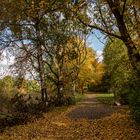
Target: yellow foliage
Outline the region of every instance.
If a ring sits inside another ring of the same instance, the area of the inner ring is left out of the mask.
[[[90,83],[94,83],[99,82],[101,78],[104,71],[103,64],[98,62],[96,59],[95,53],[93,49],[91,48],[87,48],[87,53],[85,61],[81,67],[79,77],[80,82],[83,83],[81,82]]]

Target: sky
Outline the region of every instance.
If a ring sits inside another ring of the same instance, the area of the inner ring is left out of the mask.
[[[9,74],[10,72],[8,66],[12,64],[14,61],[14,57],[7,58],[6,56],[6,52],[4,50],[2,57],[2,59],[0,59],[0,78],[1,78]]]
[[[105,37],[100,31],[96,30],[92,33],[91,32],[87,40],[88,45],[93,48],[96,52],[96,54],[99,59],[99,61],[102,61],[103,59],[102,55],[106,40]]]

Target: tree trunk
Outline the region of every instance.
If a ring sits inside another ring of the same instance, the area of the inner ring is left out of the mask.
[[[41,41],[40,42],[41,37],[39,28],[39,24],[37,21],[35,25],[36,33],[36,45],[38,53],[37,55],[38,61],[38,68],[40,81],[41,89],[41,95],[42,101],[47,101],[48,100],[47,89],[46,83],[45,80],[45,70],[43,58],[43,53]]]
[[[84,94],[84,84],[81,84],[81,93]]]
[[[41,81],[40,79],[41,89],[41,95],[42,101],[47,101],[48,99],[47,92],[47,88],[45,83],[45,79],[43,76],[42,77],[40,72],[40,77]]]
[[[77,82],[73,81],[73,96],[75,96],[76,92],[76,83]]]
[[[62,81],[58,81],[57,86],[57,90],[58,98],[60,101],[63,97],[63,85]]]
[[[138,76],[140,76],[140,67],[139,69],[140,65],[139,67],[140,63],[139,65],[140,61],[140,55],[138,49],[140,46],[136,46],[132,40],[132,38],[131,38],[129,33],[126,27],[123,15],[120,13],[119,9],[119,5],[115,5],[117,4],[111,0],[107,0],[108,3],[110,8],[116,19],[117,23],[121,36],[122,40],[126,46],[128,51],[128,55],[130,60],[130,62],[134,71],[136,71]]]
[[[38,59],[39,73],[41,87],[41,91],[42,101],[47,101],[48,100],[47,89],[46,83],[45,80],[45,73],[44,68],[45,70],[44,66],[43,57],[42,59],[42,51],[40,47],[39,46],[38,50],[40,55],[38,55]]]

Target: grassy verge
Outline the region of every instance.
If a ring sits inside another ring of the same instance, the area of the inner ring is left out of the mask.
[[[85,96],[84,94],[77,93],[75,96],[75,102],[78,102],[82,100]]]
[[[97,99],[101,102],[105,104],[113,104],[114,98],[114,94],[110,93],[99,93],[97,94],[96,95]]]

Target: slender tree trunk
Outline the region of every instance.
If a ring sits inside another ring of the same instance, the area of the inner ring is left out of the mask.
[[[76,92],[76,81],[73,81],[73,96],[75,96]]]
[[[63,85],[62,81],[59,81],[58,79],[57,88],[57,92],[59,101],[60,100],[63,98]]]
[[[37,55],[38,61],[38,68],[40,81],[41,89],[41,93],[42,101],[47,101],[48,100],[47,89],[46,83],[45,80],[45,69],[44,65],[43,56],[42,46],[40,40],[41,37],[39,28],[39,24],[37,21],[35,25],[36,33],[36,45],[38,53],[38,57]]]
[[[39,70],[39,74],[41,87],[41,91],[42,101],[47,101],[48,100],[47,89],[46,83],[45,80],[45,73],[44,68],[45,70],[44,65],[44,64],[43,60],[42,55],[37,56],[39,57],[38,60]],[[38,50],[42,51],[41,50],[40,47]]]
[[[84,94],[84,84],[82,82],[81,87],[81,93]]]
[[[42,72],[40,70],[40,79],[41,91],[41,95],[42,101],[47,101],[48,99],[47,93],[47,89],[44,76]]]
[[[58,98],[60,101],[63,97],[63,79],[62,70],[60,64],[62,63],[59,63],[57,59],[54,57],[54,62],[57,69],[57,73],[58,71],[57,76],[57,86],[56,84],[57,88],[57,92]]]

